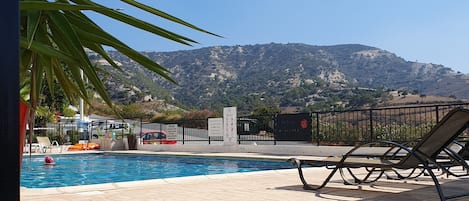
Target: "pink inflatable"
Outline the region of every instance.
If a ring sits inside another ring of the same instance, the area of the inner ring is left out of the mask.
[[[46,165],[53,165],[54,163],[54,159],[52,157],[48,156],[47,155],[44,159],[45,166]]]

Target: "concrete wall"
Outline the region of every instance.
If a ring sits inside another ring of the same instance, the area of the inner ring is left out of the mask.
[[[346,153],[354,147],[352,146],[318,146],[310,144],[271,145],[261,145],[251,144],[247,145],[239,144],[232,145],[216,144],[140,144],[137,140],[137,150],[160,152],[184,152],[207,153],[252,153],[267,154],[291,156],[321,156],[325,157],[330,156],[340,156]],[[122,140],[105,139],[109,141],[103,141],[104,145],[102,150],[127,150],[125,144],[126,139]],[[363,153],[370,154],[372,153],[380,155],[390,148],[388,147],[363,147],[353,152],[356,154]]]

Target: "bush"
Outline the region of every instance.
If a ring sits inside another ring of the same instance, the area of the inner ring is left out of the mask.
[[[72,117],[76,114],[75,111],[68,107],[64,107],[66,108],[63,108],[63,116],[68,117]]]
[[[145,110],[141,105],[133,103],[135,104],[124,105],[121,107],[120,114],[121,114],[123,118],[129,119],[144,118],[147,116]]]

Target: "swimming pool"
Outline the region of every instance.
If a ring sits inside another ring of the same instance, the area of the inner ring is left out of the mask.
[[[44,165],[44,156],[40,156],[24,157],[22,167],[20,182],[21,186],[29,188],[42,188],[72,186],[118,182],[168,178],[190,176],[219,174],[241,172],[247,172],[278,169],[289,169],[293,167],[287,162],[271,160],[222,158],[210,157],[198,157],[138,154],[95,153],[91,154],[71,154],[53,155],[56,165],[52,166],[48,165]]]

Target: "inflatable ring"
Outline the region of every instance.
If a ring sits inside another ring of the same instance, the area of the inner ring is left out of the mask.
[[[80,144],[80,143],[73,145],[68,148],[68,151],[72,151],[89,150],[95,150],[100,149],[100,145],[97,143],[89,142],[91,143],[84,143]]]

